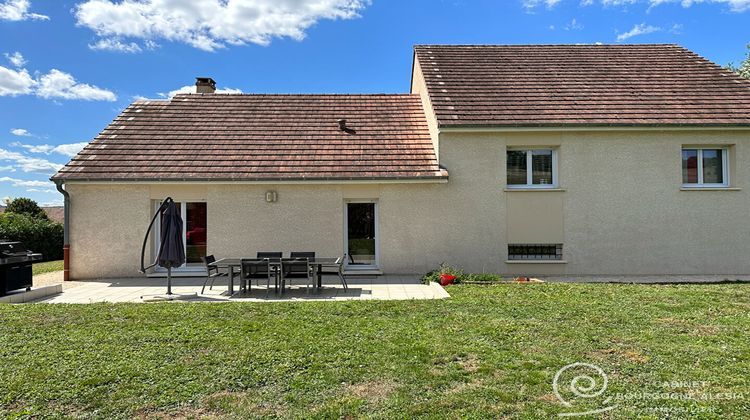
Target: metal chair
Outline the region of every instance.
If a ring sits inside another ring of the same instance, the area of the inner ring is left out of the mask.
[[[269,260],[277,262],[282,258],[283,254],[282,252],[257,252],[256,255],[256,259],[269,259]],[[258,282],[261,277],[257,278],[256,279],[256,287],[258,284]],[[276,266],[275,265],[271,267],[275,270]]]
[[[289,279],[289,286],[292,287],[292,279],[297,278],[308,278],[308,273],[302,265],[297,266],[286,264],[283,274],[285,279]],[[290,259],[315,259],[315,252],[290,252]],[[284,290],[284,282],[281,289]]]
[[[209,290],[212,290],[213,285],[216,279],[220,277],[228,277],[229,273],[227,272],[221,272],[218,267],[210,265],[216,261],[215,255],[208,255],[201,258],[203,262],[206,269],[207,275],[202,287],[201,294],[204,294],[205,288],[209,281],[211,282],[210,285]]]
[[[335,263],[336,267],[335,271],[330,269],[334,267],[328,266],[328,271],[326,266],[322,266],[321,274],[337,275],[338,276],[345,291],[349,290],[348,289],[348,284],[345,277],[344,272],[344,266],[345,266],[344,262],[347,258],[347,254],[344,254],[344,256],[337,259]]]
[[[313,280],[313,268],[308,258],[283,258],[281,261],[281,293],[284,294],[286,279],[297,278],[307,278],[306,288],[308,293]]]
[[[267,258],[265,259],[243,259],[240,261],[241,269],[241,280],[244,285],[247,281],[247,290],[250,291],[251,287],[251,280],[256,278],[256,286],[260,278],[266,278],[267,282],[266,294],[266,298],[268,298],[270,290],[271,277],[274,276],[274,281],[275,289],[278,290],[278,277],[275,269],[271,264],[271,260]]]

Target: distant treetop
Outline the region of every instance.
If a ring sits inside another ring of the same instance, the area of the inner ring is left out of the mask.
[[[44,210],[38,206],[37,202],[31,199],[22,197],[20,198],[16,198],[8,202],[5,211],[18,214],[24,214],[34,218],[47,220],[48,216]]]

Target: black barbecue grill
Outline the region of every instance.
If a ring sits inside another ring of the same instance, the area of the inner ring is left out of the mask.
[[[21,242],[4,240],[0,239],[0,297],[13,290],[25,288],[26,290],[30,290],[32,283],[32,263],[42,259],[42,254],[27,250]]]

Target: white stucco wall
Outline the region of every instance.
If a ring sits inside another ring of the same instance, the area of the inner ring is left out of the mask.
[[[144,185],[87,185],[70,183],[65,186],[71,197],[69,236],[71,246],[70,253],[70,279],[86,279],[106,277],[131,277],[138,276],[142,240],[150,220],[150,202],[149,187]]]
[[[750,133],[738,131],[710,131],[698,132],[678,131],[636,132],[502,133],[440,133],[442,161],[451,174],[450,191],[460,198],[461,214],[473,214],[474,232],[484,225],[485,231],[471,248],[455,250],[456,259],[465,262],[470,271],[483,269],[474,254],[487,255],[483,248],[500,257],[494,260],[491,270],[507,273],[554,274],[750,274],[750,216],[750,164]],[[539,192],[505,192],[505,154],[507,146],[552,146],[558,150],[559,179],[561,191]],[[681,148],[685,146],[730,146],[731,189],[707,191],[681,191]],[[565,264],[505,264],[508,236],[519,225],[532,230],[528,235],[542,240],[546,231],[549,243],[558,243],[562,231]],[[511,211],[506,207],[516,207],[514,201],[528,208],[529,212]],[[545,229],[532,229],[539,224]]]
[[[737,131],[671,132],[630,132],[510,133],[441,133],[441,163],[451,172],[448,184],[316,185],[205,185],[99,185],[67,184],[71,197],[71,277],[78,278],[136,276],[141,241],[152,212],[152,201],[170,194],[176,199],[208,202],[208,252],[220,256],[253,256],[258,250],[315,251],[322,255],[341,255],[344,251],[344,202],[348,199],[375,199],[379,202],[381,267],[385,273],[422,273],[445,261],[470,271],[516,274],[750,274],[750,164],[750,133]],[[505,154],[508,146],[554,146],[558,151],[560,192],[505,192]],[[730,146],[733,189],[716,191],[681,191],[681,149],[683,145]],[[507,243],[523,240],[564,244],[564,264],[507,264]],[[265,191],[278,191],[277,203],[265,203]]]

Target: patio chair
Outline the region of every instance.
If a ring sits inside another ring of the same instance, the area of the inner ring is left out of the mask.
[[[283,295],[285,288],[286,279],[290,279],[290,287],[292,278],[307,278],[306,288],[309,293],[309,288],[313,281],[313,268],[308,258],[285,258],[281,260],[281,291]]]
[[[203,262],[206,269],[207,275],[202,287],[201,294],[203,294],[208,283],[210,280],[210,285],[209,290],[212,290],[213,285],[216,279],[220,277],[228,277],[229,273],[227,272],[221,272],[218,267],[209,265],[216,261],[215,255],[208,255],[201,258]]]
[[[337,267],[327,266],[323,266],[321,272],[322,275],[336,275],[338,276],[345,291],[349,290],[348,289],[348,284],[345,277],[344,272],[344,268],[347,255],[345,253],[343,257],[337,258],[336,263]]]
[[[289,279],[289,286],[292,286],[292,279],[297,278],[307,278],[308,274],[304,267],[300,266],[287,265],[285,270],[283,274],[285,279]],[[290,259],[314,259],[316,254],[313,252],[290,252]]]
[[[256,257],[258,259],[268,259],[277,262],[282,258],[283,254],[282,252],[257,252]],[[256,285],[257,287],[259,280],[264,277],[256,277]],[[274,264],[271,268],[275,270],[277,268]]]
[[[266,278],[266,298],[269,295],[271,279],[273,276],[275,289],[278,290],[278,284],[279,280],[277,274],[275,266],[271,266],[271,259],[243,259],[240,261],[241,269],[241,280],[244,286],[247,281],[247,290],[250,291],[251,287],[251,280],[256,278],[256,286],[260,278]]]

